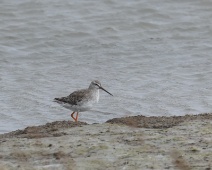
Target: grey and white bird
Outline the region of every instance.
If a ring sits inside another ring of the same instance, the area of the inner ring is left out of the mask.
[[[97,80],[93,80],[95,81],[92,81],[87,89],[83,89],[75,91],[68,96],[67,97],[55,98],[54,101],[58,103],[62,106],[68,109],[73,111],[73,114],[72,112],[71,116],[77,123],[78,119],[78,113],[81,112],[87,111],[91,109],[95,103],[98,103],[99,99],[99,89],[103,90],[109,94],[113,96],[113,95],[102,87],[100,82]],[[74,113],[76,113],[76,117],[74,117]]]

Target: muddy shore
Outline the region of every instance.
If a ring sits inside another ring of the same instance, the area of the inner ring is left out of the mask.
[[[59,121],[48,123],[45,125],[28,127],[23,130],[19,130],[0,135],[0,169],[8,170],[13,169],[70,169],[74,170],[95,169],[130,169],[171,169],[180,169],[184,170],[193,169],[201,169],[208,170],[212,169],[212,113],[205,114],[167,117],[153,117],[137,116],[111,119],[102,124],[93,124],[89,125],[85,122]]]

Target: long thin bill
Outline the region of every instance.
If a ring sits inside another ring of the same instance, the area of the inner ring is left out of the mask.
[[[102,87],[98,87],[103,90],[112,96],[113,96],[113,95]]]

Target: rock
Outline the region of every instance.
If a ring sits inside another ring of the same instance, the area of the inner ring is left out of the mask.
[[[64,170],[75,169],[79,170],[90,169],[94,170],[97,169],[131,169],[135,170],[146,169],[168,169],[172,170],[177,169],[185,170],[194,169],[211,169],[212,155],[212,114],[202,114],[198,115],[193,115],[166,117],[152,117],[138,116],[112,119],[102,124],[96,124],[88,125],[82,122],[74,123],[76,122],[67,121],[48,123],[42,126],[38,126],[28,127],[23,130],[19,130],[5,134],[0,135],[0,169],[10,170],[11,169],[60,169]]]

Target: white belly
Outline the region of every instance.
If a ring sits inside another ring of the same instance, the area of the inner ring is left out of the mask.
[[[95,91],[97,92],[95,94],[94,92],[91,100],[83,100],[80,102],[76,104],[78,105],[71,105],[66,103],[62,103],[61,105],[66,108],[70,110],[78,112],[82,112],[86,111],[91,110],[91,109],[95,103],[98,103],[99,99],[99,91]]]
[[[91,109],[93,105],[89,104],[77,105],[63,104],[62,105],[62,106],[70,110],[78,112],[82,112],[87,111]]]

